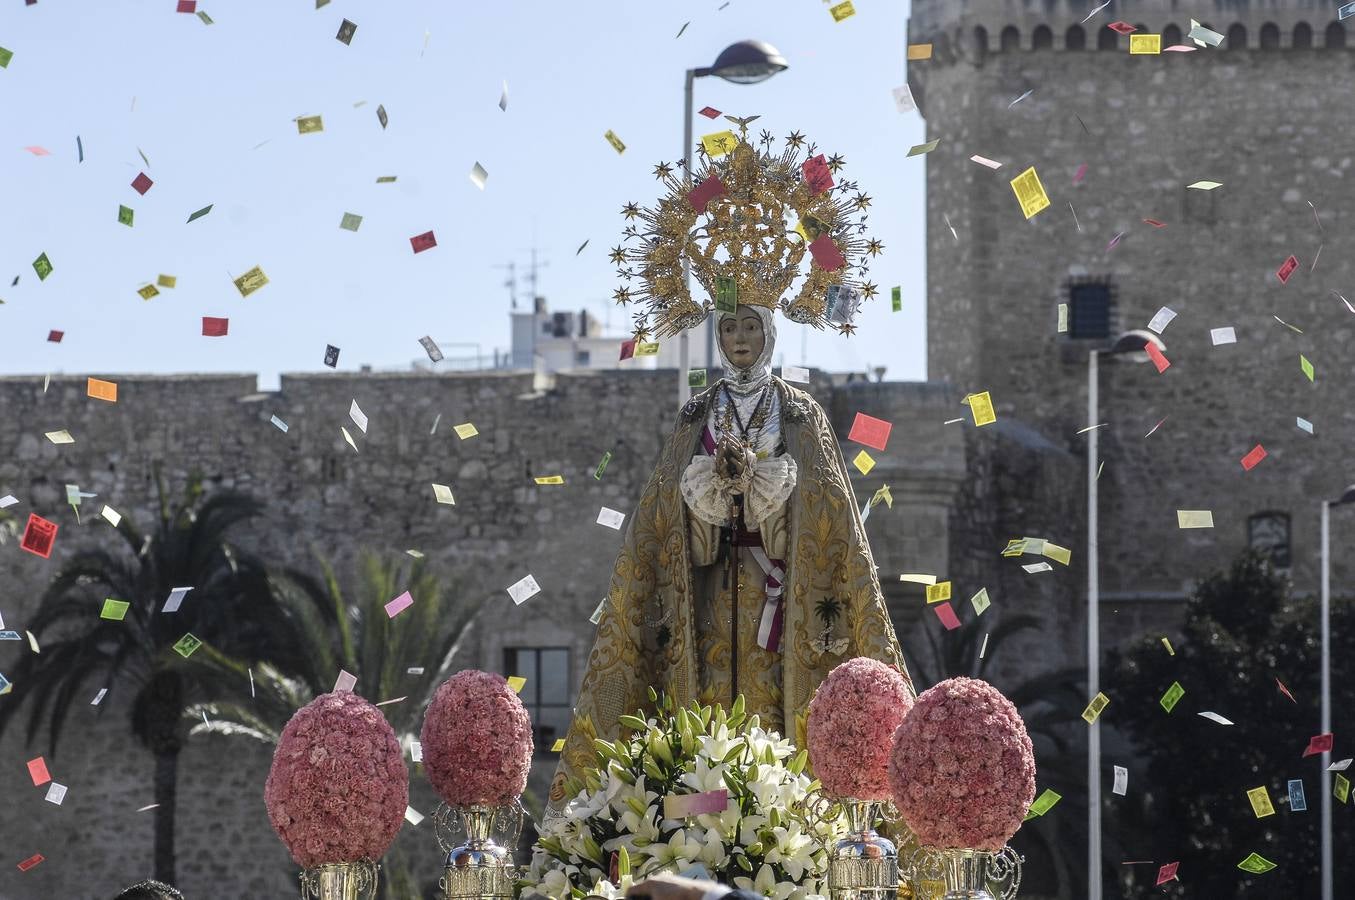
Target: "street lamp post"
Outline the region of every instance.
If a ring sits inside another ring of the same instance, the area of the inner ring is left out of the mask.
[[[712,66],[686,70],[684,100],[684,142],[683,153],[685,186],[690,190],[693,146],[692,120],[693,116],[693,87],[695,78],[713,75],[736,84],[753,84],[763,81],[788,68],[788,63],[772,45],[751,39],[737,42],[725,48],[719,55]],[[686,374],[689,364],[689,334],[684,330],[679,339],[679,407],[691,396]],[[714,327],[709,318],[705,324],[707,367],[714,358]],[[685,288],[690,289],[690,264],[684,254],[683,271]]]
[[[1330,544],[1329,521],[1331,507],[1355,502],[1355,485],[1350,485],[1337,500],[1323,500],[1321,507],[1321,579],[1320,614],[1321,672],[1321,721],[1319,734],[1331,733],[1330,659]],[[1332,848],[1332,797],[1330,765],[1330,751],[1324,751],[1321,760],[1321,879],[1321,900],[1333,900]]]
[[[1150,341],[1161,351],[1166,347],[1158,336],[1150,332],[1135,330],[1120,335],[1108,350],[1090,350],[1088,360],[1088,378],[1087,509],[1087,575],[1088,579],[1087,646],[1088,697],[1095,697],[1099,690],[1099,567],[1098,508],[1099,392],[1099,364],[1102,357],[1139,353]],[[1101,814],[1100,733],[1098,720],[1089,727],[1087,768],[1088,782],[1088,900],[1102,900],[1101,859]]]

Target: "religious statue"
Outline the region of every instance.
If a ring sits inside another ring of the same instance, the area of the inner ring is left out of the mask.
[[[781,153],[771,153],[772,136],[763,131],[759,150],[747,141],[747,119],[740,119],[741,138],[728,131],[703,139],[701,169],[689,182],[663,163],[655,170],[668,192],[651,211],[629,203],[622,214],[646,227],[629,226],[625,235],[639,245],[611,252],[623,278],[639,277],[644,285],[635,298],[624,286],[615,293],[619,302],[644,301],[648,308],[637,317],[637,340],[674,335],[714,314],[725,375],[686,404],[632,515],[613,575],[549,802],[555,812],[564,803],[566,778],[595,764],[594,739],[619,737],[618,716],[649,708],[648,688],[667,693],[676,703],[731,704],[740,694],[765,727],[804,745],[805,712],[818,683],[844,659],[866,655],[891,665],[907,676],[837,439],[822,408],[810,395],[771,375],[777,308],[793,321],[850,332],[860,299],[874,296],[876,285],[852,281],[849,272],[864,276],[880,242],[861,238],[868,198],[851,183],[833,184],[841,159],[825,160],[810,144],[805,161],[798,160],[806,139],[794,132]],[[684,262],[715,303],[696,303],[685,284]],[[793,300],[785,296],[800,277],[805,282]]]

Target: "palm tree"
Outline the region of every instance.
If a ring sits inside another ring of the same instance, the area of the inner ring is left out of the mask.
[[[407,567],[404,560],[386,560],[371,551],[360,555],[353,599],[347,599],[332,565],[321,558],[319,579],[295,570],[270,576],[271,589],[301,642],[295,667],[289,672],[261,655],[242,659],[208,648],[193,657],[193,664],[230,692],[185,709],[185,720],[195,722],[189,733],[241,736],[274,746],[292,713],[318,696],[332,690],[341,669],[358,677],[357,691],[375,702],[400,700],[381,707],[405,748],[418,738],[423,713],[435,689],[453,672],[463,641],[479,613],[465,597],[448,590],[419,561]],[[382,893],[387,898],[421,896],[404,842],[399,839],[383,860]],[[415,600],[412,606],[390,619],[384,605],[407,589]]]
[[[49,754],[55,757],[67,714],[92,679],[114,696],[131,691],[130,724],[135,738],[154,756],[154,870],[157,880],[175,882],[175,812],[179,755],[187,738],[182,715],[194,696],[213,689],[174,647],[187,633],[227,650],[264,647],[277,658],[286,658],[287,624],[270,601],[263,567],[229,542],[228,532],[261,514],[262,505],[246,495],[228,491],[206,494],[198,477],[191,478],[180,503],[172,508],[157,472],[158,514],[152,530],[143,535],[129,514],[114,529],[122,544],[80,550],[60,569],[43,595],[29,629],[43,639],[43,653],[24,656],[13,673],[13,701],[0,706],[0,730],[7,728],[30,698],[26,729],[29,743],[46,727]],[[194,587],[177,612],[161,611],[172,589],[181,586]],[[121,621],[100,616],[106,597],[130,603]]]

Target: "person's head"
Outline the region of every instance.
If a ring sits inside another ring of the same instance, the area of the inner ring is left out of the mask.
[[[759,313],[760,307],[741,306],[736,313],[725,313],[720,316],[718,330],[720,346],[725,359],[736,369],[745,370],[753,367],[762,356],[766,345],[766,332],[763,315]]]
[[[127,888],[115,897],[114,900],[184,900],[183,894],[173,887],[162,882],[151,880],[146,880]]]

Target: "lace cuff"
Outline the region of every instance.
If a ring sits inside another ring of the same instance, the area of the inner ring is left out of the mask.
[[[747,518],[759,526],[780,511],[797,483],[797,464],[788,454],[759,460],[756,465],[750,487],[745,497]]]
[[[688,507],[698,519],[710,525],[721,526],[728,524],[730,504],[730,498],[721,488],[715,472],[715,460],[712,456],[696,455],[685,469],[680,480],[680,491]]]

